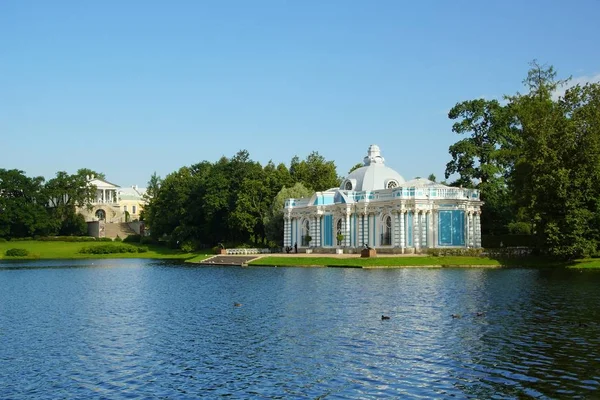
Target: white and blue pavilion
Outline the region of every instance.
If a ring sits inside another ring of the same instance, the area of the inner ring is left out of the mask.
[[[398,173],[385,165],[378,146],[371,145],[364,160],[364,166],[355,170],[343,180],[340,187],[316,193],[310,198],[286,199],[284,211],[284,247],[297,245],[299,249],[313,249],[325,252],[338,248],[361,249],[365,244],[382,253],[417,253],[429,248],[481,248],[480,212],[482,204],[478,190],[451,187],[422,178],[407,181]]]

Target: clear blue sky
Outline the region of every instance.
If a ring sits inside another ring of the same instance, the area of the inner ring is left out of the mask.
[[[479,97],[496,98],[520,90],[531,59],[554,65],[562,77],[570,75],[581,80],[600,76],[600,54],[598,50],[600,1],[367,1],[333,0],[263,1],[46,1],[0,0],[0,168],[22,169],[30,176],[52,177],[59,170],[74,172],[83,166],[106,173],[107,179],[122,186],[145,185],[154,170],[161,176],[203,160],[216,161],[221,155],[232,156],[240,149],[248,149],[253,160],[289,163],[294,154],[304,158],[313,150],[336,162],[340,176],[365,156],[369,144],[379,144],[387,163],[407,179],[434,173],[441,179],[449,156],[447,147],[460,138],[452,132],[447,112],[457,102]]]

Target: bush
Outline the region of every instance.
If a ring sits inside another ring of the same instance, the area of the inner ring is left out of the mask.
[[[427,248],[427,254],[431,256],[437,257],[444,256],[464,256],[477,257],[481,256],[484,250],[481,248]]]
[[[158,244],[158,241],[149,236],[143,236],[145,237],[141,237],[140,242],[142,244]]]
[[[94,246],[90,246],[80,249],[79,253],[86,254],[111,254],[134,253],[139,253],[146,252],[148,248],[139,248],[139,247],[127,244],[103,244],[105,245]]]
[[[102,242],[112,242],[114,241],[110,238],[106,237],[101,237],[103,238],[98,238],[97,241]]]
[[[114,242],[122,242],[122,240],[118,234],[115,239],[114,237]]]
[[[11,241],[30,241],[34,239],[31,237],[21,237],[19,238],[12,238]]]
[[[29,255],[29,251],[25,249],[19,248],[13,248],[6,250],[5,254],[6,256],[15,257],[24,257]]]
[[[482,247],[487,248],[514,247],[535,247],[534,236],[530,235],[482,235]]]
[[[3,243],[8,241],[4,238],[0,238],[0,243]]]
[[[130,235],[124,238],[123,241],[125,243],[140,243],[141,241],[141,236],[137,234],[133,234],[135,235]]]
[[[511,235],[530,235],[531,233],[531,225],[527,223],[523,222],[510,222],[507,227]]]
[[[36,239],[36,240],[43,241],[54,241],[75,242],[87,242],[96,241],[96,237],[86,236],[44,236]]]

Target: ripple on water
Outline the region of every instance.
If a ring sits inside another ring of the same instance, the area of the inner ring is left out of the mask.
[[[598,308],[581,305],[600,304],[600,274],[547,274],[534,270],[447,270],[410,269],[390,270],[183,267],[179,264],[138,260],[110,261],[88,268],[87,260],[70,263],[68,269],[59,262],[33,262],[24,269],[13,263],[0,271],[0,398],[189,398],[226,396],[246,398],[524,398],[591,398],[600,390],[600,376]],[[381,321],[381,314],[389,315],[391,320]]]

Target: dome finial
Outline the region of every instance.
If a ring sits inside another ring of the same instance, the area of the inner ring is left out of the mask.
[[[373,144],[369,146],[369,147],[367,156],[363,159],[364,165],[367,166],[373,164],[384,164],[384,159],[381,155],[379,146],[375,144]]]

